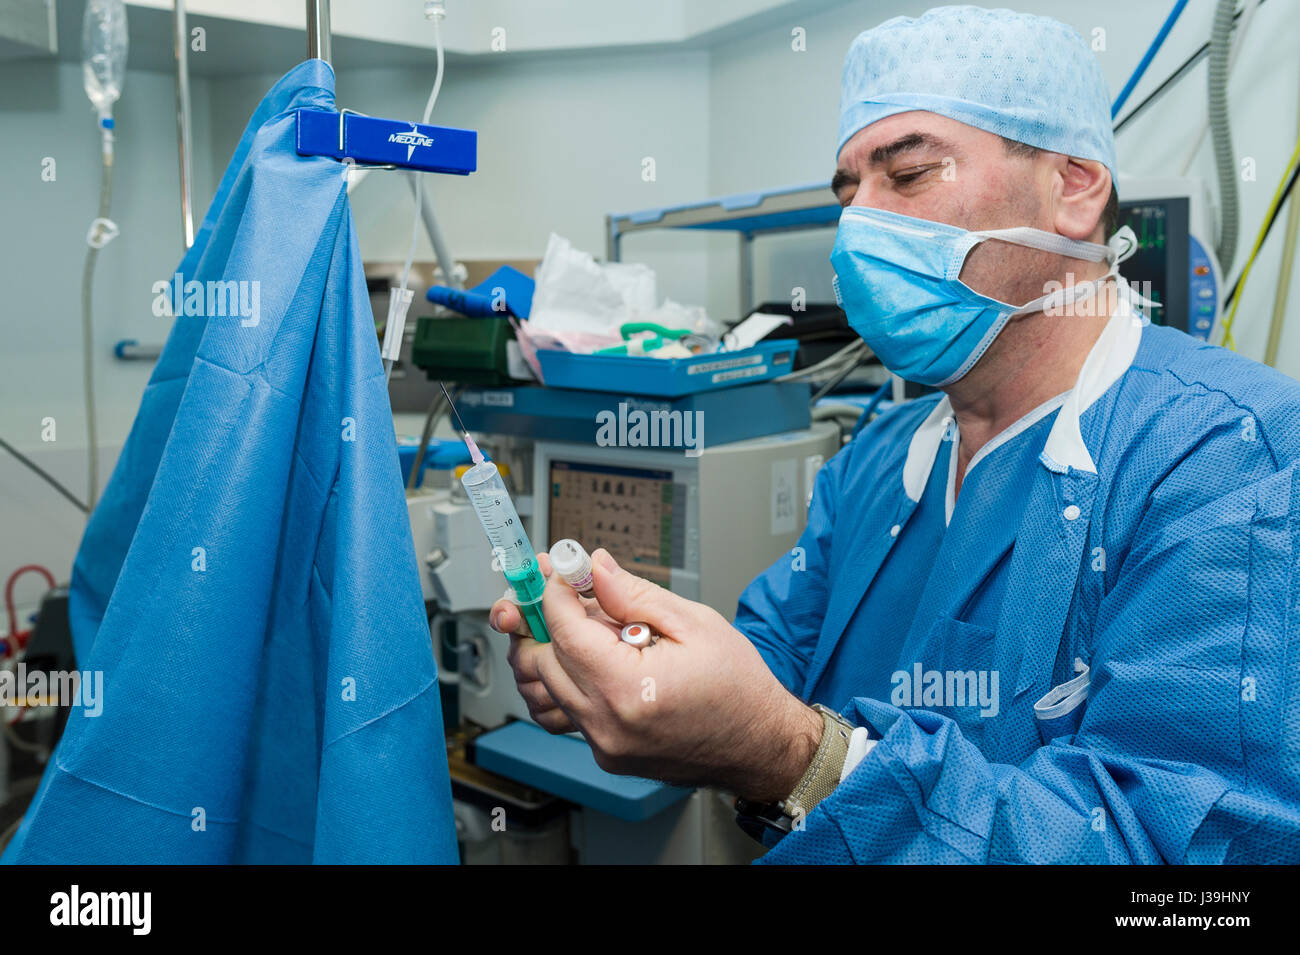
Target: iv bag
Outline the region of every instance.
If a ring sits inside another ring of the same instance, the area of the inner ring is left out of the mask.
[[[111,117],[113,103],[119,98],[125,74],[128,42],[127,35],[127,15],[123,0],[88,0],[83,21],[83,76],[85,91],[102,120]]]

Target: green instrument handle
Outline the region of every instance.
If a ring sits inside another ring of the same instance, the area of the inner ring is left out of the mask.
[[[653,322],[643,321],[641,322],[628,322],[620,325],[620,334],[625,340],[638,333],[650,332],[666,340],[676,340],[689,334],[689,329],[672,329]]]

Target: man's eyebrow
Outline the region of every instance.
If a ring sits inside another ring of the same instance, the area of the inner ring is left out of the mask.
[[[950,153],[955,151],[953,144],[928,134],[914,132],[874,149],[870,155],[869,161],[871,165],[880,165],[900,154],[922,148]]]
[[[855,184],[859,182],[858,177],[852,173],[844,169],[837,169],[833,176],[830,185],[831,191],[838,197],[839,193],[843,187]]]
[[[912,132],[893,141],[875,148],[869,156],[869,164],[875,166],[882,165],[898,155],[919,149],[925,149],[950,155],[957,152],[955,145],[948,141],[926,133]],[[837,198],[842,187],[859,184],[860,177],[846,168],[838,168],[832,178],[830,188]]]

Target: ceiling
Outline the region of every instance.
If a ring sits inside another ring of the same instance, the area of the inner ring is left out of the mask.
[[[506,56],[513,60],[571,56],[585,53],[646,52],[700,49],[763,29],[790,23],[846,0],[546,0],[445,0],[444,45],[449,61],[467,64]],[[281,72],[306,57],[305,0],[188,0],[187,31],[202,30],[205,49],[189,54],[189,69],[194,76]],[[423,0],[335,0],[331,6],[332,61],[338,69],[428,66],[433,48],[433,27],[423,16]],[[170,72],[174,68],[172,3],[167,0],[128,0],[129,68]],[[55,0],[60,59],[75,62],[81,59],[81,23],[86,0]]]

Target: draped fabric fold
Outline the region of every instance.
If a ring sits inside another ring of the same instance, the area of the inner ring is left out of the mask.
[[[79,668],[103,676],[102,712],[76,707],[26,818],[4,857],[4,862],[145,863],[456,862],[457,855],[437,675],[399,473],[391,412],[341,163],[296,155],[294,109],[333,109],[334,76],[327,63],[311,59],[285,74],[254,112],[190,252],[156,295],[174,311],[174,324],[116,468],[86,532],[74,565],[70,609]]]

